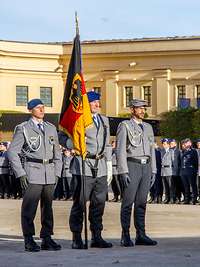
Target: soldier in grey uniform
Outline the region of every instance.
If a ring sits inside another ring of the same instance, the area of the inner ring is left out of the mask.
[[[172,179],[174,183],[175,187],[175,191],[176,203],[179,204],[181,203],[181,199],[183,193],[184,195],[184,190],[180,175],[181,156],[181,154],[180,150],[177,146],[177,143],[175,139],[170,139],[170,149],[172,152]]]
[[[100,95],[93,91],[87,93],[94,122],[93,126],[86,129],[86,138],[87,154],[85,168],[85,175],[86,183],[85,190],[86,200],[90,200],[89,212],[90,229],[92,233],[91,247],[106,248],[112,247],[111,243],[107,242],[102,238],[101,233],[103,229],[102,219],[104,211],[105,203],[108,189],[107,180],[106,151],[106,147],[109,143],[110,134],[108,118],[99,114],[98,114],[100,105],[99,101],[100,99]],[[73,237],[72,249],[83,249],[84,247],[81,235],[83,224],[83,207],[81,179],[82,171],[82,161],[81,157],[76,155],[72,158],[70,169],[74,179],[76,179],[77,186],[76,187],[73,198],[73,203],[70,215],[69,222]],[[60,141],[62,146],[65,146],[66,141],[64,136],[60,135]]]
[[[31,118],[27,121],[17,125],[14,134],[13,140],[8,150],[8,156],[15,174],[18,179],[19,177],[24,194],[21,211],[22,229],[24,237],[26,251],[35,252],[40,251],[40,245],[39,247],[33,238],[35,234],[34,220],[38,204],[40,200],[41,212],[41,221],[42,227],[40,232],[40,236],[42,239],[41,250],[60,250],[61,246],[56,243],[51,237],[53,234],[53,217],[52,202],[55,183],[57,178],[61,176],[62,163],[61,156],[61,152],[59,146],[57,132],[55,126],[43,120],[44,116],[44,103],[39,99],[32,99],[27,106],[31,114]],[[22,165],[19,154],[23,154],[24,158],[24,168]]]
[[[136,230],[136,236],[135,245],[156,245],[157,242],[148,237],[145,232],[145,217],[147,198],[150,187],[151,178],[156,172],[156,167],[154,143],[154,136],[152,128],[150,124],[143,122],[145,111],[146,101],[138,99],[133,99],[130,103],[131,119],[123,121],[118,127],[117,134],[117,161],[118,171],[120,175],[121,184],[123,185],[122,201],[121,208],[121,221],[122,231],[121,246],[130,247],[134,245],[130,237],[130,231],[129,233],[131,217],[133,202],[134,204],[134,222]]]
[[[172,169],[173,159],[172,150],[170,150],[169,139],[165,138],[163,139],[162,140],[162,146],[163,146],[161,150],[161,174],[163,185],[165,196],[164,204],[168,204],[171,200],[171,203],[175,203],[176,198],[175,193],[175,186],[174,181],[172,178]]]

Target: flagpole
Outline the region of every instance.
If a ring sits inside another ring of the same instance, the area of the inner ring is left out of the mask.
[[[85,161],[82,156],[82,185],[83,203],[84,219],[84,229],[85,239],[85,243],[84,248],[87,249],[88,249],[88,239],[87,222],[87,206],[86,193],[85,195],[86,189],[86,184],[85,167]]]
[[[85,239],[85,243],[84,248],[87,249],[88,249],[88,233],[87,228],[88,230],[87,223],[87,208],[86,191],[86,185],[85,168],[85,157],[84,159],[82,154],[82,185],[83,207],[84,219],[84,229]],[[76,30],[76,35],[79,35],[79,30],[78,17],[77,12],[75,12],[75,16]]]

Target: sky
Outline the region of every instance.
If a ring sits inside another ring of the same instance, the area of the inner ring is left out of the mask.
[[[40,42],[59,42],[72,41],[75,35],[75,10],[78,14],[80,34],[81,40],[99,40],[124,39],[161,37],[184,36],[200,36],[200,0],[138,0],[99,0],[0,0],[0,40]]]

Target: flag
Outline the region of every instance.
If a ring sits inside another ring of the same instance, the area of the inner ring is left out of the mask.
[[[81,155],[85,160],[86,153],[85,132],[86,128],[92,124],[93,122],[89,104],[84,81],[82,73],[81,62],[81,49],[79,33],[75,35],[77,36],[74,39],[73,48],[70,62],[68,72],[65,88],[62,106],[59,122],[59,129],[68,135],[71,139],[73,141],[74,149],[78,155]]]

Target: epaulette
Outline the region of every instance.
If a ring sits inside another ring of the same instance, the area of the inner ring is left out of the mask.
[[[16,126],[16,127],[19,126],[25,126],[28,122],[29,121],[25,121],[21,123]]]
[[[47,121],[44,121],[44,123],[45,123],[54,127],[55,127],[55,125]]]
[[[21,127],[25,126],[28,122],[29,121],[25,121],[15,126],[14,131],[15,134],[17,128],[20,127]]]

